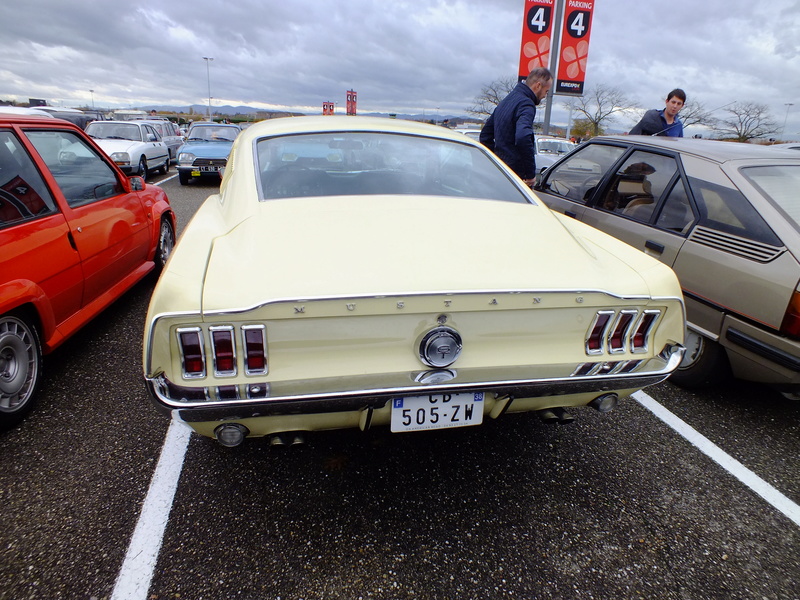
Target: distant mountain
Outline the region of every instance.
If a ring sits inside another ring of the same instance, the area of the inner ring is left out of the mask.
[[[445,115],[419,114],[370,112],[358,114],[362,116],[371,116],[388,118],[393,115],[399,119],[422,121],[429,121],[435,119],[440,122],[446,119],[461,122],[466,121],[475,122],[476,119],[462,115]],[[319,113],[304,113],[288,111],[266,110],[243,105],[237,106],[224,105],[226,106],[211,106],[211,114],[230,115],[254,115],[262,113],[294,115],[313,114],[321,114],[321,106]],[[155,105],[143,106],[137,108],[147,111],[153,110],[164,113],[190,114],[206,115],[208,111],[208,105],[195,104],[188,106],[177,106]]]

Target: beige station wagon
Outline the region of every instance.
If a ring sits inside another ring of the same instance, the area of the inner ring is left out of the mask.
[[[552,209],[603,230],[671,266],[679,277],[687,306],[687,350],[682,364],[669,380],[688,388],[722,381],[728,375],[773,386],[789,398],[800,396],[800,158],[796,152],[749,144],[693,139],[634,136],[609,136],[592,139],[541,175],[536,187],[537,195]]]

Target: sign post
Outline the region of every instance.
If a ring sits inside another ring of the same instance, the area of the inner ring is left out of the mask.
[[[555,81],[547,98],[543,128],[545,134],[549,133],[551,109],[554,95],[579,96],[583,95],[593,12],[596,0],[525,0],[525,12],[522,33],[519,68],[519,81],[523,81],[534,67],[547,67],[554,75]]]
[[[583,94],[590,38],[592,17],[595,0],[567,0],[566,9],[563,21],[561,46],[558,55],[558,67],[554,93],[561,95],[582,96]]]
[[[346,115],[357,115],[357,93],[353,90],[348,90],[346,93]]]
[[[549,68],[551,61],[550,55],[552,43],[553,25],[555,17],[556,0],[525,0],[525,15],[522,30],[522,39],[519,66],[519,81],[523,81],[534,68],[541,67]]]

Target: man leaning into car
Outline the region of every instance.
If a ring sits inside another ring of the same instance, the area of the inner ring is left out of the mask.
[[[531,71],[525,81],[520,83],[498,104],[493,113],[487,120],[481,131],[480,142],[493,151],[501,159],[529,186],[533,185],[536,173],[533,124],[536,112],[536,107],[547,94],[552,86],[553,78],[551,73],[547,68],[540,67]]]
[[[639,122],[630,130],[629,135],[643,135],[677,137],[683,137],[683,124],[678,117],[678,113],[683,107],[686,101],[686,94],[682,89],[676,88],[667,95],[665,108],[661,110],[657,109],[648,110]]]

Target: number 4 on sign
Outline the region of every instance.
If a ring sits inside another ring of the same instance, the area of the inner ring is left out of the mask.
[[[569,26],[569,28],[573,33],[574,37],[578,38],[582,37],[586,28],[584,22],[584,12],[577,12],[575,16]]]
[[[545,12],[544,8],[540,7],[536,11],[531,17],[530,26],[531,31],[537,30],[539,34],[548,29],[548,25],[545,17]]]

